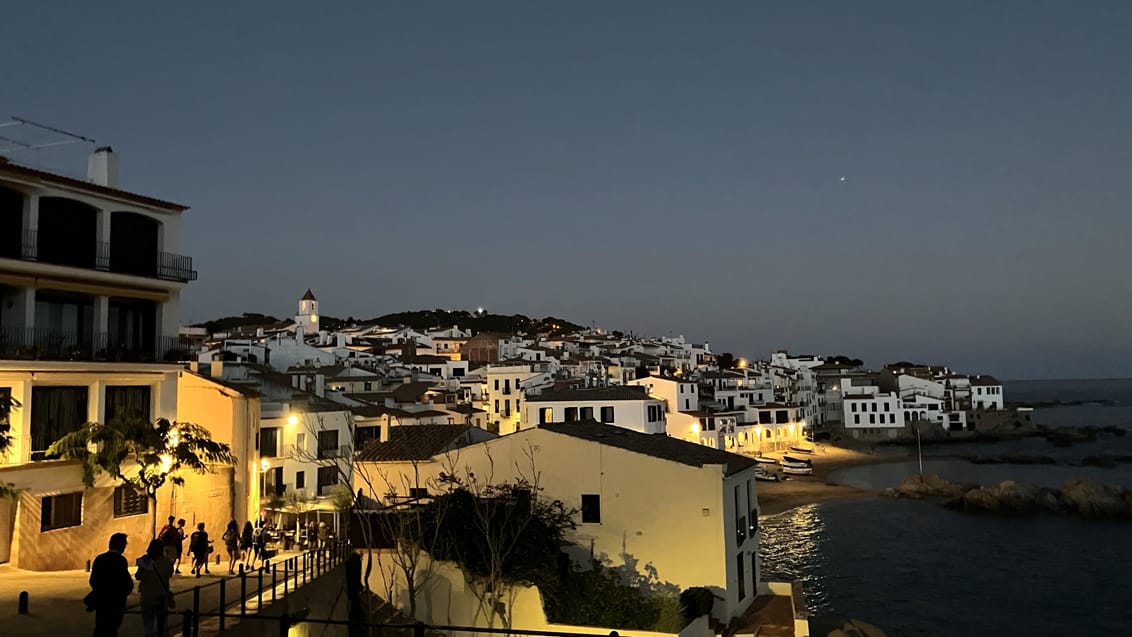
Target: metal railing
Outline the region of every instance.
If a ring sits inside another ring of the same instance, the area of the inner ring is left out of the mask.
[[[151,265],[140,268],[136,265],[119,265],[111,256],[111,243],[106,241],[96,241],[95,246],[93,263],[76,260],[69,255],[60,259],[58,265],[63,265],[146,277],[186,283],[197,280],[199,274],[193,268],[192,257],[173,253],[157,251]],[[22,233],[21,249],[19,258],[28,261],[41,261],[38,229],[24,229]]]
[[[125,343],[105,332],[88,332],[35,328],[5,327],[0,329],[0,359],[75,361],[147,362],[182,362],[191,358],[195,347],[177,337],[159,337],[152,339],[127,338]]]

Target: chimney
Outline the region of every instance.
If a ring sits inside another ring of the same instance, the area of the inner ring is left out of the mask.
[[[393,425],[390,418],[387,416],[384,424],[380,428],[380,441],[384,443],[389,441],[390,437],[390,429]]]
[[[112,148],[107,145],[96,149],[88,158],[87,179],[95,184],[112,188],[118,188],[118,159]]]
[[[259,338],[264,338],[265,334],[265,329],[261,327],[256,329],[256,337]]]
[[[346,335],[341,333],[336,334],[337,342],[337,348],[344,348],[346,345]]]
[[[314,391],[315,395],[321,397],[325,397],[325,377],[322,373],[315,374],[315,387]]]
[[[219,379],[223,379],[223,369],[224,365],[223,361],[211,361],[210,366],[209,375],[213,378]]]
[[[329,345],[329,336],[327,330],[320,330],[318,333],[319,341],[319,345]]]

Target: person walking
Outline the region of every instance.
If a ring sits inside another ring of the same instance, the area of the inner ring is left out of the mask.
[[[186,520],[182,518],[177,520],[177,531],[179,538],[177,545],[177,556],[175,562],[175,571],[177,574],[181,574],[180,567],[182,558],[185,554],[184,542],[186,538],[186,532],[185,530]]]
[[[168,637],[168,618],[169,610],[174,607],[173,594],[170,587],[170,579],[174,571],[173,562],[166,553],[167,548],[162,541],[154,539],[148,546],[146,554],[136,560],[137,569],[135,577],[139,581],[138,589],[140,596],[140,607],[144,637]]]
[[[168,523],[164,525],[156,537],[161,543],[164,555],[169,559],[171,563],[176,562],[179,558],[182,541],[182,536],[175,523],[175,516],[169,516]]]
[[[325,522],[326,521],[320,521],[318,529],[318,535],[319,549],[324,550],[328,547],[329,539],[329,529]]]
[[[228,524],[221,538],[225,546],[229,559],[229,575],[235,574],[235,566],[239,556],[239,552],[240,530],[237,522],[234,518]]]
[[[123,554],[129,541],[125,533],[116,533],[110,536],[107,551],[97,556],[92,564],[89,580],[91,591],[84,599],[88,611],[94,610],[95,622],[93,637],[117,637],[124,615],[127,600],[134,587],[129,571],[128,561]]]
[[[189,542],[189,550],[193,557],[192,569],[191,571],[198,579],[201,575],[201,569],[203,568],[205,573],[210,573],[208,566],[208,558],[212,548],[211,543],[205,530],[205,523],[201,522],[197,524],[197,530],[192,533]]]
[[[246,567],[252,563],[252,553],[254,542],[254,532],[251,520],[245,522],[240,538],[240,544],[241,558],[244,562]]]
[[[266,524],[262,522],[256,530],[253,539],[253,556],[251,561],[251,565],[254,569],[256,560],[261,558],[267,541],[267,528]]]

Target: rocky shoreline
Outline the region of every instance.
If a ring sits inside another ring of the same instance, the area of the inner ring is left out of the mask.
[[[917,499],[943,499],[945,508],[971,513],[993,513],[1007,515],[1027,515],[1041,513],[1072,515],[1091,519],[1132,520],[1132,491],[1118,486],[1089,480],[1068,480],[1061,489],[1039,487],[1029,483],[1007,480],[993,486],[954,482],[931,474],[909,476],[898,487],[886,489],[881,494],[890,497]]]

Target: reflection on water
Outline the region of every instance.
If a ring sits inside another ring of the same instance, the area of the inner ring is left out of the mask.
[[[877,498],[808,506],[760,520],[760,553],[764,579],[781,581],[802,580],[810,612],[855,617],[877,624],[893,635],[1057,635],[1130,634],[1126,569],[1132,562],[1132,524],[1092,522],[1060,517],[1006,518],[966,515],[945,510],[933,503]]]

